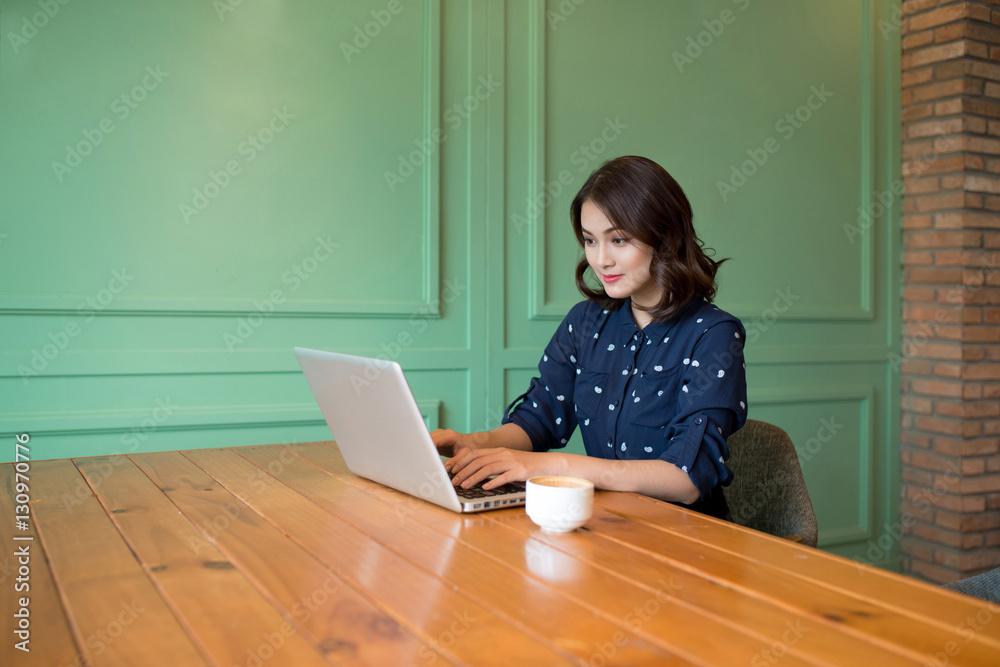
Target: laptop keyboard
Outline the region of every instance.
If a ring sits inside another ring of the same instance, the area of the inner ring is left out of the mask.
[[[479,485],[466,489],[459,486],[455,487],[455,490],[460,497],[468,499],[484,498],[499,495],[523,492],[527,489],[523,482],[511,482],[490,490],[485,490]]]

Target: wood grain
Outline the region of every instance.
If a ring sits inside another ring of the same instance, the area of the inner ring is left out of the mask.
[[[37,537],[32,558],[33,655],[11,655],[11,642],[0,648],[0,664],[267,667],[274,665],[719,665],[999,665],[1000,607],[633,494],[597,492],[593,518],[581,529],[565,535],[544,535],[519,507],[471,515],[457,514],[351,474],[334,444],[319,442],[33,462],[31,523]],[[11,463],[0,467],[0,513],[13,517]],[[0,529],[0,539],[12,545],[15,529],[9,520]],[[5,608],[14,604],[11,584],[0,596]],[[12,618],[6,615],[0,626],[10,637]],[[10,559],[0,573],[10,585]]]
[[[70,460],[53,460],[33,463],[34,491],[38,502],[31,505],[36,524],[67,614],[88,664],[94,667],[129,667],[158,664],[189,665],[207,665],[204,655],[169,607],[95,497],[74,492],[79,488],[91,488]],[[116,464],[102,480],[112,479],[119,469]],[[68,492],[73,501],[65,500]]]
[[[370,592],[398,622],[416,632],[422,639],[453,660],[478,665],[543,664],[564,662],[569,656],[554,649],[541,638],[527,634],[440,581],[425,570],[374,541],[366,534],[270,476],[259,479],[262,489],[244,499],[260,514],[289,535],[343,579]],[[191,451],[188,456],[232,492],[261,469],[233,452],[209,451]],[[421,664],[429,664],[431,658],[420,655]]]
[[[188,458],[179,453],[132,455],[137,464],[192,523],[199,527],[207,543],[213,543],[252,583],[301,628],[301,633],[331,661],[347,665],[372,665],[403,664],[422,650],[429,655],[436,654],[383,611],[375,602],[349,586],[333,572],[289,537],[251,509]],[[253,492],[255,479],[248,479],[243,495]]]
[[[562,573],[571,567],[586,574],[587,587],[577,595],[623,616],[630,614],[659,636],[673,638],[677,624],[689,638],[688,623],[727,635],[727,646],[734,637],[742,655],[770,656],[774,645],[779,643],[783,664],[793,657],[809,660],[841,650],[847,637],[837,628],[809,622],[799,610],[762,597],[749,596],[685,565],[662,560],[657,553],[597,538],[598,524],[591,520],[587,530],[561,536],[544,535],[520,509],[481,513],[484,523],[477,531],[468,526],[461,535],[465,541],[506,561],[524,563],[526,574],[533,574],[532,562],[554,562],[553,571]],[[299,455],[372,495],[389,498],[399,495],[396,491],[352,475],[335,449],[302,448]],[[920,658],[910,651],[889,650],[870,638],[851,646],[855,658],[868,664],[891,665],[911,665]],[[644,601],[668,591],[674,612],[670,614],[635,613],[637,609],[652,609]],[[496,523],[529,540],[521,551],[501,549],[505,541],[497,538]],[[435,509],[412,514],[417,520],[441,527],[450,512]],[[704,656],[709,653],[716,664],[727,659],[721,654],[729,648],[696,646],[692,648]],[[741,636],[757,638],[757,644],[738,645]],[[639,587],[645,595],[628,594],[633,587]],[[597,522],[608,517],[597,511]]]
[[[13,664],[35,667],[70,666],[77,662],[79,651],[67,619],[37,532],[34,528],[34,517],[27,517],[30,529],[26,531],[15,530],[15,463],[0,465],[0,518],[0,541],[3,545],[3,556],[0,560],[0,609],[4,610],[0,619],[0,637],[4,638],[0,650],[0,664],[8,665]],[[13,633],[18,626],[13,612],[20,609],[19,598],[28,600],[29,641],[25,646],[30,650],[26,653],[14,646],[23,639]],[[28,496],[33,496],[34,474],[29,463],[27,472]],[[28,571],[26,575],[18,574],[24,558]],[[25,547],[28,553],[26,557],[20,555]],[[14,540],[30,536],[32,540]],[[29,507],[35,503],[29,499]]]

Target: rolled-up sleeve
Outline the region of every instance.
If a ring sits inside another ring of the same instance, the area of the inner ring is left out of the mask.
[[[747,399],[743,349],[746,332],[737,321],[725,320],[710,327],[699,339],[690,358],[686,359],[678,392],[676,413],[665,429],[669,444],[660,458],[675,465],[688,474],[703,499],[719,484],[728,485],[734,476],[724,463],[729,457],[727,438],[746,423]]]
[[[578,322],[584,304],[577,304],[570,312],[560,325],[547,346],[538,367],[539,375],[531,381],[528,390],[513,401],[505,412],[502,423],[514,423],[523,429],[530,438],[534,451],[544,451],[565,446],[577,425],[573,402],[573,395],[576,371],[575,355],[576,351],[574,324]]]

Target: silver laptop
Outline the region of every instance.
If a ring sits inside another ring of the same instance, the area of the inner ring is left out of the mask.
[[[514,483],[486,492],[482,488],[462,489],[453,486],[400,367],[396,362],[296,347],[294,351],[324,417],[349,469],[358,475],[457,512],[476,512],[524,504],[526,495],[523,483]]]

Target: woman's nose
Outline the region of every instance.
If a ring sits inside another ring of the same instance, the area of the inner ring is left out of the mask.
[[[606,247],[603,243],[599,244],[597,254],[597,262],[598,266],[605,267],[610,266],[610,257]]]

